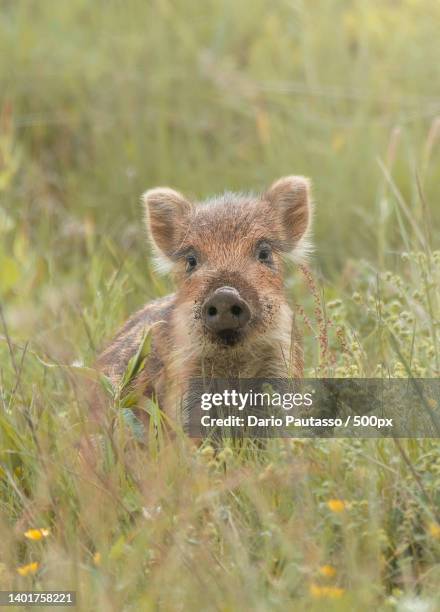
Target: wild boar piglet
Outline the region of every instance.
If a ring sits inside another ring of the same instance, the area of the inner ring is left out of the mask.
[[[159,269],[173,274],[176,289],[175,293],[148,303],[129,319],[99,358],[99,368],[117,384],[130,359],[136,353],[146,328],[153,325],[151,350],[144,367],[132,383],[141,396],[155,396],[162,410],[172,418],[179,418],[179,407],[192,378],[200,377],[233,378],[270,378],[301,377],[303,369],[302,349],[294,324],[294,316],[284,294],[283,261],[287,255],[300,260],[309,251],[312,210],[309,179],[298,176],[288,176],[277,181],[263,194],[239,194],[228,192],[200,203],[193,202],[171,188],[158,188],[147,191],[143,196],[146,224]]]

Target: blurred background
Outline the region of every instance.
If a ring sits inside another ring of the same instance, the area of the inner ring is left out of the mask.
[[[197,199],[225,190],[262,190],[276,177],[293,172],[313,178],[316,212],[314,265],[331,284],[344,277],[354,260],[367,259],[373,267],[394,269],[401,251],[415,246],[418,231],[435,243],[439,234],[440,146],[440,82],[438,73],[440,8],[438,0],[337,0],[289,1],[235,0],[192,2],[187,0],[115,1],[29,1],[3,0],[0,21],[0,291],[11,322],[21,336],[35,336],[51,323],[56,335],[66,322],[58,319],[66,309],[76,318],[75,309],[86,311],[102,283],[122,266],[131,279],[120,293],[122,298],[109,329],[98,329],[102,321],[93,322],[98,338],[108,334],[115,322],[144,300],[169,290],[167,282],[154,280],[148,268],[139,197],[145,189],[165,183]]]

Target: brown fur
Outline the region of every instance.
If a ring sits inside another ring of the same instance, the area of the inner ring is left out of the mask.
[[[258,196],[228,193],[195,206],[177,192],[167,188],[151,190],[144,195],[149,230],[155,250],[172,268],[177,288],[176,293],[149,303],[129,319],[99,359],[99,367],[117,384],[131,356],[135,354],[145,329],[154,323],[152,349],[145,366],[134,382],[141,395],[156,396],[162,409],[169,417],[179,420],[181,400],[191,378],[201,376],[251,378],[301,376],[303,371],[302,349],[295,329],[293,314],[285,299],[283,288],[283,257],[288,253],[297,254],[304,246],[311,223],[311,209],[308,180],[299,177],[287,177],[276,182],[265,194]],[[222,344],[204,327],[201,308],[205,299],[217,289],[225,286],[234,287],[250,307],[252,315],[245,331],[236,344],[229,346]],[[257,256],[259,245],[270,244],[271,262],[263,263]],[[197,267],[192,271],[188,271],[188,252],[197,258]]]

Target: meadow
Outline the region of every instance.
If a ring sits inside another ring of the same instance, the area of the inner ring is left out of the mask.
[[[141,442],[136,422],[122,409],[117,389],[106,421],[97,432],[89,421],[84,393],[97,354],[128,315],[147,301],[171,291],[171,280],[154,273],[146,241],[139,196],[145,189],[166,183],[197,199],[225,190],[262,190],[276,178],[293,173],[312,177],[316,207],[313,255],[306,269],[286,263],[286,289],[304,337],[306,376],[351,377],[439,377],[440,369],[440,104],[438,75],[440,4],[435,0],[290,0],[193,1],[181,0],[66,2],[2,0],[0,16],[0,589],[75,589],[80,610],[361,610],[440,611],[440,459],[437,440],[273,440],[263,449],[250,444],[217,452],[208,444],[196,449],[179,431],[173,441],[149,435],[149,444]],[[92,433],[99,450],[96,462],[80,451],[80,441]]]

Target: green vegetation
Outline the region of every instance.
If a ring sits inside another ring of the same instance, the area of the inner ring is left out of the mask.
[[[248,446],[215,454],[209,445],[196,450],[180,433],[171,443],[138,444],[132,423],[116,405],[94,440],[100,451],[97,461],[80,443],[91,429],[83,393],[97,352],[128,314],[148,299],[168,293],[171,282],[154,274],[149,264],[138,196],[148,187],[166,183],[200,199],[223,189],[260,190],[281,175],[295,173],[312,177],[316,204],[315,254],[307,270],[287,265],[287,290],[304,335],[308,376],[440,376],[440,105],[438,79],[440,4],[434,0],[333,1],[183,1],[2,1],[0,23],[0,589],[76,589],[81,610],[271,610],[440,609],[440,460],[436,441],[272,440],[264,450]]]

